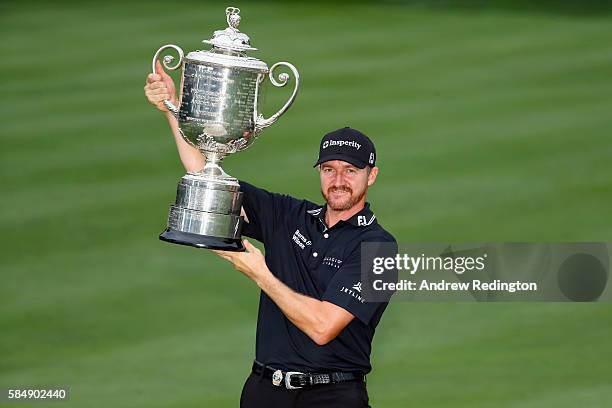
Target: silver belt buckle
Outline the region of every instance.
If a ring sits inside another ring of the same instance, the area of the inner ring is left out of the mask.
[[[300,386],[292,386],[290,383],[290,379],[292,375],[302,375],[305,373],[299,372],[286,372],[285,377],[285,385],[286,389],[300,389],[304,387]]]

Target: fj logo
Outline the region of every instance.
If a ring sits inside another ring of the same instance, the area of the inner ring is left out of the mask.
[[[368,221],[365,215],[359,215],[357,218],[357,222],[358,226],[367,226],[373,223],[376,217],[373,214],[372,216]]]

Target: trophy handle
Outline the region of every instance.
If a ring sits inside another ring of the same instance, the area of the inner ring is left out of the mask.
[[[183,61],[184,55],[183,50],[179,47],[175,45],[171,44],[167,44],[158,49],[153,58],[152,63],[152,72],[155,74],[159,74],[156,69],[156,62],[160,55],[162,51],[168,48],[172,48],[178,53],[179,57],[178,62],[174,65],[169,65],[174,59],[174,57],[170,55],[167,55],[163,57],[162,63],[165,68],[170,71],[175,70],[180,67]],[[163,103],[174,116],[178,118],[179,109],[173,104],[168,100],[164,100]]]
[[[295,84],[293,92],[289,99],[282,108],[268,119],[264,118],[262,114],[256,115],[255,128],[255,134],[275,123],[285,112],[292,104],[295,100],[300,82],[299,74],[296,68],[292,64],[285,62],[277,62],[271,67],[268,75],[271,83],[277,87],[284,87],[287,83],[290,76],[286,73],[281,73],[278,77],[278,81],[274,78],[273,73],[274,69],[279,66],[286,66],[291,70],[295,78]],[[254,107],[257,111],[257,106]]]

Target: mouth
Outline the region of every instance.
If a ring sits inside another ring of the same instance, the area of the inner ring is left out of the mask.
[[[330,189],[329,192],[330,195],[337,196],[341,196],[352,193],[347,189]]]

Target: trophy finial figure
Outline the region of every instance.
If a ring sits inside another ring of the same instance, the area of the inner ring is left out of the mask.
[[[235,30],[237,30],[241,20],[241,18],[239,14],[240,13],[240,9],[235,7],[227,7],[226,9],[226,13],[228,26]]]

